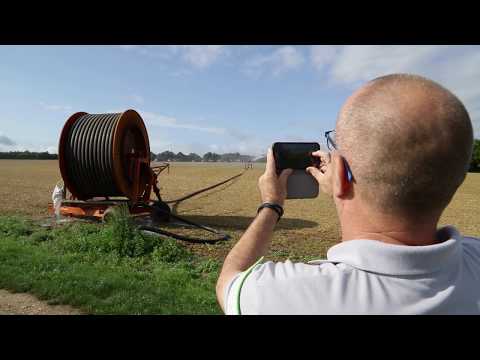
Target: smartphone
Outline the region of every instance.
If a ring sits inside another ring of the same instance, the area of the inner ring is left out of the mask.
[[[306,172],[305,169],[310,166],[314,166],[318,167],[320,160],[316,157],[312,156],[312,152],[320,150],[320,144],[313,142],[309,143],[305,142],[275,142],[272,148],[278,175],[282,170],[290,168],[294,171],[289,177],[287,183],[287,199],[304,199],[317,197],[319,193],[319,187],[318,183],[314,177]]]

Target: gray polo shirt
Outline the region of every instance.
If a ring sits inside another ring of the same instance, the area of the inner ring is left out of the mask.
[[[327,260],[317,260],[306,264],[287,261],[276,263],[270,261],[263,264],[258,263],[245,272],[238,274],[227,286],[225,292],[226,314],[430,314],[480,314],[480,239],[464,237],[453,227],[448,226],[439,230],[439,237],[448,239],[438,244],[423,246],[409,246],[388,244],[373,240],[352,240],[340,243],[329,249],[327,253]]]

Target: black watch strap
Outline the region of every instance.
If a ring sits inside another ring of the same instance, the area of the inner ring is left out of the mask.
[[[264,208],[269,208],[273,210],[278,214],[278,218],[277,223],[283,215],[284,213],[283,207],[280,205],[274,203],[270,203],[266,202],[267,203],[263,203],[259,208],[258,207],[257,214]]]

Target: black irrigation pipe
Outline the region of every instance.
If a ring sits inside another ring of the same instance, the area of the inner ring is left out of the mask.
[[[245,169],[242,173],[238,174],[218,183],[186,195],[180,198],[172,200],[164,201],[168,204],[173,203],[178,203],[185,200],[197,195],[222,185],[237,178],[241,176],[245,173]]]
[[[221,241],[229,240],[230,236],[215,229],[199,224],[170,213],[161,209],[157,208],[154,210],[162,212],[175,219],[187,224],[201,229],[214,234],[219,235],[219,237],[212,239],[206,239],[195,237],[185,236],[177,234],[160,229],[156,227],[145,225],[140,225],[138,228],[139,230],[153,232],[158,234],[168,236],[180,240],[192,243],[212,244]],[[148,207],[153,208],[153,206],[145,205]]]
[[[214,229],[191,221],[174,214],[168,212],[157,207],[155,211],[159,211],[171,217],[184,223],[201,229],[220,236],[220,237],[211,240],[194,237],[189,237],[169,232],[155,227],[143,225],[139,226],[139,229],[156,233],[172,237],[184,241],[194,243],[210,243],[210,244],[230,239],[229,235],[218,231]],[[244,170],[243,172],[220,182],[186,195],[178,199],[167,201],[164,203],[175,203],[175,207],[180,202],[199,194],[220,186],[243,175],[248,170]],[[147,205],[148,207],[153,208],[152,206]]]

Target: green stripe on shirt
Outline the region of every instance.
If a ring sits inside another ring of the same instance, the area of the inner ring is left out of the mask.
[[[258,261],[253,264],[250,268],[245,271],[239,280],[240,281],[239,285],[237,289],[236,300],[236,307],[237,311],[236,315],[241,315],[240,301],[241,289],[245,280],[247,277],[253,270],[256,266],[260,264],[260,262],[264,259],[263,255]]]

